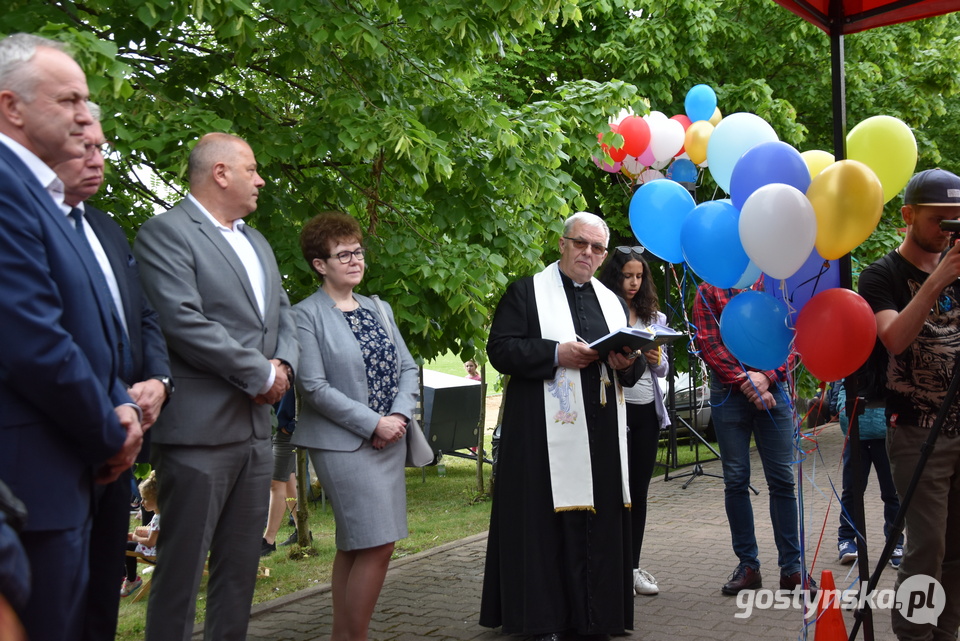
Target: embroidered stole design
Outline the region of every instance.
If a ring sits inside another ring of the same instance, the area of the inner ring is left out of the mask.
[[[554,378],[544,382],[543,395],[551,485],[555,511],[584,510],[595,512],[592,473],[585,409],[583,400],[580,371],[558,366]],[[564,342],[576,340],[576,333],[561,279],[557,262],[533,276],[535,296],[542,338]],[[630,506],[626,438],[626,411],[622,388],[606,364],[601,364],[601,399],[609,398],[606,387],[612,380],[615,391],[622,491],[624,506]],[[591,279],[609,331],[613,331],[627,325],[622,305],[615,295],[596,280]]]

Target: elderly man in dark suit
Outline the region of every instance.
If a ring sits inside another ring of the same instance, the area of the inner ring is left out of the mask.
[[[264,237],[241,220],[256,209],[259,189],[264,185],[251,147],[238,137],[216,133],[204,136],[191,151],[188,169],[191,193],[174,208],[145,222],[134,244],[145,291],[158,314],[168,345],[177,391],[153,429],[151,459],[159,479],[159,510],[163,517],[163,532],[159,538],[158,560],[148,605],[146,637],[158,641],[191,638],[196,598],[206,554],[210,551],[205,638],[241,639],[245,637],[259,559],[262,526],[266,521],[272,466],[270,404],[277,402],[291,385],[300,354],[294,319],[272,250]]]
[[[98,191],[103,181],[104,158],[101,150],[106,142],[99,122],[100,112],[98,105],[88,103],[94,122],[85,129],[86,156],[58,164],[54,169],[64,184],[64,210],[70,215],[79,234],[84,234],[91,246],[110,289],[126,339],[130,358],[121,360],[121,379],[130,385],[129,393],[143,410],[143,429],[148,430],[156,420],[162,407],[173,391],[169,360],[156,313],[149,304],[141,289],[138,268],[129,243],[120,225],[108,214],[84,202]],[[116,634],[120,594],[118,586],[125,556],[133,471],[127,470],[116,481],[98,487],[95,493],[94,519],[91,532],[89,597],[84,620],[82,641],[112,641]],[[138,461],[145,461],[147,434]]]
[[[109,293],[95,258],[62,211],[63,187],[51,166],[85,154],[84,128],[93,122],[86,104],[88,93],[84,72],[57,43],[20,33],[0,40],[0,280],[0,477],[25,504],[30,516],[21,537],[30,561],[34,588],[21,617],[31,640],[79,639],[88,579],[88,556],[93,482],[111,482],[132,465],[142,442],[139,408],[131,401],[119,376],[118,330]]]

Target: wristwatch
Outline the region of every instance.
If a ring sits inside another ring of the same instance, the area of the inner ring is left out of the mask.
[[[165,402],[169,402],[173,395],[175,390],[173,379],[169,376],[161,375],[156,376],[152,376],[150,380],[157,380],[161,382],[164,386],[166,394]]]

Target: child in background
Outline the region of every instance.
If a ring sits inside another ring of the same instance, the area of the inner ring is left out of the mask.
[[[478,372],[478,365],[476,361],[471,359],[464,363],[464,367],[467,373],[466,373],[465,377],[471,380],[480,381],[481,377]]]
[[[139,489],[142,500],[142,508],[155,513],[149,525],[136,527],[134,532],[128,534],[127,549],[146,556],[156,556],[156,548],[159,531],[160,516],[157,505],[158,485],[155,471],[151,471],[149,475],[139,484]],[[129,596],[142,585],[142,579],[137,574],[137,558],[133,556],[127,556],[125,560],[126,570],[125,578],[122,584],[120,592],[121,597]]]

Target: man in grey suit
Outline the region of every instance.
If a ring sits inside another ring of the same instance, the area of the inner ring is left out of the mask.
[[[292,382],[299,355],[295,322],[272,250],[264,237],[241,220],[256,209],[259,189],[264,185],[252,149],[243,139],[216,132],[203,136],[191,152],[188,167],[190,194],[172,209],[145,222],[134,245],[145,291],[160,316],[160,325],[167,339],[177,392],[153,428],[152,462],[159,478],[159,508],[163,524],[146,622],[146,639],[165,641],[191,638],[197,594],[208,549],[210,553],[205,632],[206,639],[245,639],[258,565],[262,525],[266,519],[272,466],[270,405],[280,400]]]

